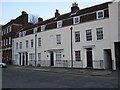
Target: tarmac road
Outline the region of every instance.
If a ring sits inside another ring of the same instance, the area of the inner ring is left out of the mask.
[[[3,69],[2,72],[2,88],[118,88],[118,78],[116,72],[109,72],[105,73],[104,71],[93,71],[92,69],[92,72],[90,71],[82,70],[78,72],[78,68],[77,70],[73,69],[65,69],[53,68],[55,69],[47,68],[40,68],[28,67],[12,66],[8,66],[8,67]],[[103,74],[100,73],[104,72],[103,73]],[[87,73],[84,73],[85,72]],[[90,73],[91,72],[91,75]]]

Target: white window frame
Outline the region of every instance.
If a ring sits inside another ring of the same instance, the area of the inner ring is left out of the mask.
[[[57,51],[56,54],[56,61],[61,61],[62,59],[62,52],[61,51]]]
[[[29,48],[29,42],[30,41],[26,40],[26,48]]]
[[[36,27],[33,29],[35,34],[36,32],[37,34],[37,27]]]
[[[41,47],[41,38],[39,36],[38,41],[38,47]]]
[[[32,38],[30,41],[31,48],[35,47],[34,46],[34,40]]]
[[[22,32],[19,32],[19,37],[23,36],[22,35]]]
[[[22,42],[19,42],[19,48],[22,49]]]
[[[18,42],[16,42],[16,50],[18,50]]]
[[[61,34],[57,34],[56,37],[56,44],[59,45],[61,44]]]
[[[22,33],[24,37],[26,35],[26,31],[24,31]]]
[[[92,36],[92,29],[88,29],[87,31],[86,29],[86,41],[92,41],[93,37]],[[91,34],[88,34],[88,32],[89,30]]]
[[[38,61],[41,61],[41,53],[38,53]]]
[[[9,27],[9,32],[11,32],[12,31],[12,27],[10,25]]]
[[[79,24],[80,22],[80,16],[77,16],[73,18],[74,20],[73,19],[74,23],[75,24]],[[77,19],[79,20],[76,20]]]
[[[82,51],[79,50],[75,51],[75,61],[81,61],[81,52]],[[76,53],[77,51],[77,55]],[[79,55],[78,53],[79,51]]]
[[[103,40],[104,36],[103,32],[103,28],[102,27],[100,28],[96,28],[96,34],[97,38],[95,39],[99,40]]]
[[[75,42],[80,42],[80,31],[76,31],[75,34]],[[79,34],[79,36],[78,38],[76,34]]]
[[[104,10],[100,10],[96,12],[97,14],[97,19],[103,19],[104,17]],[[102,11],[102,17],[99,17],[99,13],[101,13]]]
[[[41,32],[44,31],[45,31],[45,29],[46,25],[41,25]]]
[[[62,20],[58,21],[57,22],[57,28],[61,28],[62,26]]]

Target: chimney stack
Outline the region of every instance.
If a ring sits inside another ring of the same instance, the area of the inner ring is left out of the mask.
[[[59,10],[56,9],[55,16],[56,17],[58,17],[60,15]]]
[[[72,3],[71,12],[72,13],[74,13],[78,11],[79,9],[78,5],[75,1],[75,3]]]
[[[38,20],[38,22],[43,22],[43,18],[39,17]]]

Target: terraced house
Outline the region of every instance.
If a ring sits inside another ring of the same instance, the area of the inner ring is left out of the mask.
[[[119,68],[120,62],[120,2],[112,1],[113,2],[108,2],[97,5],[83,9],[79,9],[78,5],[77,3],[73,3],[70,12],[60,15],[59,10],[56,10],[55,15],[54,17],[47,20],[44,20],[41,18],[38,19],[39,23],[23,28],[18,32],[17,31],[16,37],[13,41],[13,56],[12,60],[13,64],[20,65],[44,66],[61,67],[85,68],[102,69],[111,69],[115,70]]]

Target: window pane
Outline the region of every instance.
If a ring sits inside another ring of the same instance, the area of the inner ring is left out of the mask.
[[[86,41],[91,41],[92,39],[92,31],[90,30],[86,30]]]
[[[76,61],[81,61],[81,56],[80,51],[75,51],[75,57]]]
[[[80,32],[78,31],[76,32],[75,33],[75,42],[80,42]]]

